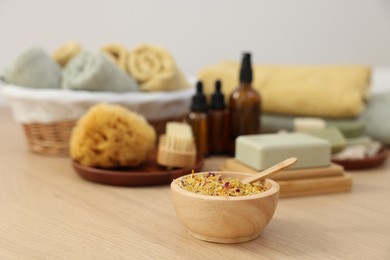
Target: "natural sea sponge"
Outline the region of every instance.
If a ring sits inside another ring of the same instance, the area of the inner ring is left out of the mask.
[[[143,116],[118,105],[98,104],[88,110],[88,111],[78,122],[73,130],[70,145],[71,157],[83,165],[92,167],[110,168],[132,166],[137,166],[146,161],[148,155],[154,147],[156,138],[156,133],[154,129],[146,120]]]

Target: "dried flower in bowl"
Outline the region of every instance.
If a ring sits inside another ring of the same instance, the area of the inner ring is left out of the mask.
[[[219,172],[208,172],[194,173],[178,178],[171,183],[171,189],[173,202],[177,216],[180,221],[194,237],[202,240],[221,243],[237,243],[251,240],[259,236],[261,232],[268,224],[271,220],[275,211],[278,202],[279,194],[279,185],[274,181],[266,179],[264,184],[250,184],[255,187],[250,188],[242,186],[242,182],[239,181],[251,176],[252,174],[233,172]]]
[[[206,174],[199,174],[195,175],[193,171],[192,174],[186,176],[182,178],[178,182],[178,186],[188,191],[200,194],[214,196],[232,196],[234,197],[251,195],[266,191],[268,189],[261,183],[247,184],[243,184],[239,179],[230,177],[224,178],[220,175],[210,172]]]

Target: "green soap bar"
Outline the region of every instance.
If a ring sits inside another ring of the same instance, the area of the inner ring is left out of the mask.
[[[347,142],[343,135],[339,129],[335,127],[327,127],[327,128],[315,130],[307,131],[308,134],[318,137],[325,140],[329,142],[331,146],[332,153],[336,153],[343,150],[346,146]]]
[[[260,119],[261,123],[262,129],[261,128],[262,133],[270,133],[277,132],[280,130],[294,131],[294,127],[293,118],[295,117],[279,115],[263,113]]]
[[[365,123],[361,121],[357,120],[333,120],[327,119],[326,122],[327,126],[332,127],[337,127],[341,132],[344,136],[346,138],[354,138],[359,137],[364,135],[365,131]]]
[[[270,134],[248,135],[239,136],[236,140],[236,145],[235,156],[236,160],[257,170],[263,170],[276,164],[290,157],[297,157],[298,161],[291,167],[296,169],[301,168],[324,167],[330,165],[331,149],[329,142],[317,137],[303,133],[281,133],[279,134]]]
[[[295,131],[294,120],[299,119],[297,118],[310,120],[312,117],[289,116],[285,115],[271,114],[267,113],[263,113],[261,117],[262,127],[262,133],[270,133],[277,132],[283,129],[289,131]],[[353,138],[363,136],[366,130],[366,124],[361,118],[357,118],[334,119],[317,117],[316,119],[321,119],[325,121],[326,127],[337,127],[341,132],[345,138]]]
[[[363,137],[351,138],[345,139],[347,140],[347,144],[348,146],[355,145],[363,145],[367,146],[368,145],[372,142],[372,138],[371,138],[368,136],[361,136]]]

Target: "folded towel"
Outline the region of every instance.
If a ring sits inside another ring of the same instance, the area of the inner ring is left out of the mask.
[[[3,76],[6,82],[16,85],[32,88],[60,88],[61,72],[60,66],[51,58],[47,52],[40,48],[36,47],[29,49],[20,54],[11,66],[4,71],[5,75]]]
[[[66,43],[53,53],[52,56],[57,62],[62,67],[63,67],[74,57],[81,52],[82,49],[81,44],[75,41],[71,41]]]
[[[365,105],[365,101],[368,95],[371,69],[365,66],[268,66],[258,65],[254,67],[254,80],[253,85],[259,91],[262,96],[263,106],[263,111],[271,113],[307,116],[332,117],[336,118],[353,117],[359,115],[364,109]],[[222,80],[225,96],[227,101],[232,91],[238,86],[239,78],[239,63],[235,62],[224,62],[220,64],[202,69],[199,74],[199,79],[203,81],[205,92],[209,96],[214,90],[214,84],[217,79]]]
[[[129,54],[127,48],[119,44],[110,44],[101,48],[101,51],[107,55],[109,55],[107,56],[113,60],[114,62],[121,70],[126,71],[126,66],[128,55]]]
[[[106,91],[119,92],[134,91],[138,90],[138,86],[134,79],[133,79],[124,72],[119,69],[113,62],[102,53],[98,51],[83,51],[69,62],[63,70],[63,74],[62,87],[66,89],[97,91]]]
[[[365,122],[366,126],[366,134],[374,139],[379,141],[387,145],[390,145],[390,119],[389,115],[390,107],[390,91],[386,91],[388,92],[373,95],[370,100],[368,104],[367,108],[364,112],[361,117],[364,122]]]
[[[280,130],[295,131],[306,131],[312,129],[319,129],[327,127],[335,127],[339,129],[345,138],[355,138],[364,135],[365,131],[365,124],[362,119],[358,118],[349,118],[339,119],[323,118],[301,117],[297,117],[286,115],[281,115],[264,113],[261,118],[263,132],[276,132]]]
[[[0,70],[0,83],[3,82],[7,82],[6,77],[6,76],[9,72],[9,68],[2,68],[4,69]]]
[[[142,44],[130,51],[129,57],[127,63],[127,72],[131,75],[140,83],[140,89],[143,91],[168,91],[188,88],[190,86],[182,73],[175,63],[172,56],[164,49],[160,47],[148,44]]]
[[[338,153],[339,152],[346,148],[347,144],[347,143],[346,139],[342,133],[338,128],[334,127],[325,127],[327,128],[312,130],[306,131],[307,134],[320,138],[329,142],[331,147],[331,150],[332,154]]]

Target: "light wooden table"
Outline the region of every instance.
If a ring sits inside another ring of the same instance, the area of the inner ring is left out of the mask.
[[[390,259],[390,159],[384,167],[369,171],[353,172],[353,191],[348,193],[281,199],[273,219],[259,238],[249,242],[238,244],[220,244],[204,242],[193,238],[178,221],[175,214],[168,185],[155,187],[131,188],[123,188],[100,185],[83,180],[71,169],[70,160],[65,158],[50,158],[32,154],[27,151],[21,127],[13,122],[9,109],[0,108],[0,259],[260,259]],[[215,170],[222,162],[224,158],[211,158],[206,161],[205,170]]]

